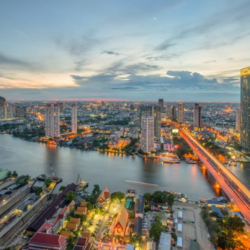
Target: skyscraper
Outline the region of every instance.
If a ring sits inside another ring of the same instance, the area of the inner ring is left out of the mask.
[[[160,112],[162,113],[164,109],[164,100],[162,99],[158,99],[158,105],[160,108]]]
[[[240,113],[240,109],[237,109],[236,112],[236,117],[235,128],[237,132],[240,132],[240,126],[241,122],[240,121],[241,117]]]
[[[184,105],[181,101],[179,104],[178,102],[178,122],[183,123],[184,121]]]
[[[154,134],[157,141],[159,141],[161,136],[161,108],[158,106],[154,106],[153,109],[154,125]]]
[[[177,116],[176,107],[174,106],[172,106],[172,112],[171,117],[172,115],[172,121],[176,121]]]
[[[45,133],[46,137],[60,137],[60,109],[58,104],[48,104],[45,111],[46,113],[45,118],[46,116],[46,122]]]
[[[71,129],[72,133],[75,133],[73,134],[77,133],[77,106],[76,104],[72,104],[72,105],[71,109],[72,108],[71,112],[72,110],[71,119]]]
[[[141,150],[144,152],[149,152],[154,151],[154,117],[150,116],[152,117],[142,117],[141,130]]]
[[[161,134],[161,116],[160,107],[153,105],[142,105],[144,106],[140,106],[139,122],[140,124],[142,126],[142,118],[145,117],[154,117],[154,135],[157,140],[160,140]],[[143,128],[141,126],[141,129]]]
[[[248,67],[241,70],[241,113],[240,118],[241,116],[240,122],[241,120],[240,131],[240,138],[241,146],[247,150],[250,150],[250,67]]]
[[[202,127],[201,112],[201,106],[197,103],[195,103],[194,106],[193,121],[193,126],[197,128],[201,128]]]
[[[0,97],[0,119],[5,119],[6,117],[6,104],[7,106],[6,99],[4,97]]]

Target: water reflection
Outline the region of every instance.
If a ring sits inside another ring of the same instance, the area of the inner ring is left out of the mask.
[[[67,184],[75,181],[79,172],[82,179],[90,183],[90,190],[95,183],[99,183],[102,189],[107,186],[113,191],[118,190],[124,191],[128,188],[135,188],[139,193],[148,192],[152,192],[156,190],[171,190],[187,194],[192,199],[206,198],[216,196],[212,186],[208,183],[206,170],[194,165],[183,162],[179,164],[161,164],[159,160],[147,159],[135,156],[129,156],[110,153],[105,153],[93,152],[61,147],[48,147],[44,145],[25,141],[6,135],[0,135],[0,151],[1,167],[6,167],[12,170],[16,170],[21,174],[29,174],[33,177],[43,173],[50,174],[50,164],[51,162],[56,175],[63,178],[63,184]],[[147,183],[157,184],[157,187],[151,187],[144,185],[135,185],[125,182],[125,180]]]

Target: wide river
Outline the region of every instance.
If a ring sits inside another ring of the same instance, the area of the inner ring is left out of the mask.
[[[49,147],[44,144],[30,142],[7,135],[0,134],[0,168],[7,168],[12,171],[15,170],[20,174],[29,174],[32,178],[44,173],[50,175],[51,171],[50,164],[52,164],[55,174],[59,177],[63,178],[62,184],[68,184],[76,181],[78,173],[83,180],[90,183],[90,191],[94,184],[99,184],[101,188],[107,187],[112,191],[124,191],[128,188],[136,189],[138,193],[151,192],[158,190],[170,190],[185,193],[191,199],[209,198],[219,194],[212,188],[207,179],[206,174],[199,166],[187,164],[184,161],[179,164],[164,164],[152,159],[146,160],[137,156],[123,156],[111,154],[105,154],[97,152],[85,151],[63,147]],[[232,171],[250,188],[250,165],[246,166],[242,165],[237,167],[232,167]],[[141,184],[142,183],[156,184],[152,186]]]

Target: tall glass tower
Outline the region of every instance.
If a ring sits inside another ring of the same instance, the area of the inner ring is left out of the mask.
[[[250,67],[246,67],[248,68],[243,68],[241,71],[241,109],[240,136],[241,146],[247,150],[250,151]]]

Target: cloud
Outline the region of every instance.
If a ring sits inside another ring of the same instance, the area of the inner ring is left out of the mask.
[[[101,53],[103,54],[113,55],[118,56],[122,54],[119,53],[114,51],[108,50],[106,50]]]
[[[1,53],[0,54],[0,65],[7,66],[11,66],[25,68],[31,68],[29,69],[33,68],[30,64],[24,61],[7,56]]]
[[[177,44],[175,43],[171,43],[167,41],[168,42],[165,42],[156,47],[156,51],[157,50],[163,51],[161,50],[166,50],[175,45]]]

